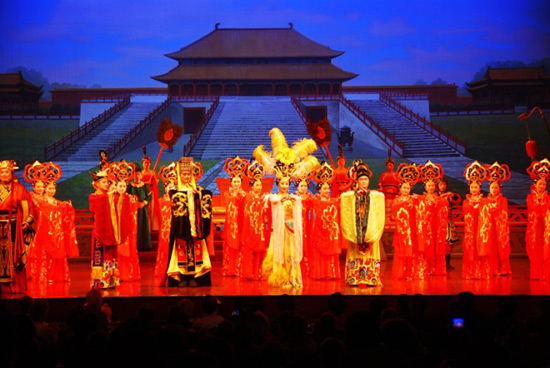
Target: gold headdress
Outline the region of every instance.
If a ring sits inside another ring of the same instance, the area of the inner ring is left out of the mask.
[[[44,182],[45,181],[45,177],[44,167],[39,161],[35,161],[33,164],[29,164],[25,166],[24,170],[23,175],[24,180],[34,185],[36,182],[40,181]]]
[[[355,183],[361,176],[366,176],[370,179],[372,175],[372,172],[366,163],[365,163],[360,159],[356,160],[354,160],[352,166],[348,171],[348,175]]]
[[[231,178],[238,177],[242,178],[245,174],[245,172],[250,162],[246,159],[241,159],[238,155],[233,158],[227,158],[224,165],[223,170],[229,174]]]
[[[13,160],[2,160],[4,161],[0,161],[0,169],[2,169],[6,168],[13,171],[19,168],[16,166],[16,162]]]
[[[61,178],[62,174],[61,168],[60,168],[59,164],[55,164],[51,162],[47,163],[43,163],[42,165],[43,169],[43,174],[45,183],[49,184],[50,183],[55,182]]]
[[[527,172],[530,176],[535,182],[540,179],[544,179],[548,182],[550,175],[550,161],[546,158],[542,159],[544,160],[538,161],[533,161],[527,170]]]
[[[264,177],[265,171],[263,167],[259,162],[255,161],[254,161],[250,163],[249,164],[246,169],[246,175],[249,179],[250,181],[250,186],[251,184],[252,186],[255,181],[262,181],[263,177]]]
[[[421,173],[423,182],[426,183],[429,181],[432,181],[437,184],[437,182],[444,176],[443,167],[439,164],[435,164],[428,160],[425,164],[418,166]]]
[[[390,147],[388,150],[388,157],[386,161],[386,166],[389,162],[390,163],[394,164],[395,163],[391,155],[391,151],[392,151]]]
[[[488,171],[488,179],[491,183],[496,182],[500,185],[511,177],[511,173],[509,167],[505,164],[500,165],[497,161],[491,165],[485,165],[485,167]]]
[[[464,176],[468,182],[468,184],[477,183],[480,185],[487,179],[489,173],[486,167],[485,167],[477,161],[475,161],[467,165],[464,172]]]
[[[151,160],[149,156],[147,154],[147,150],[146,146],[142,146],[143,155],[142,160],[143,161],[147,161],[151,162]]]
[[[128,163],[123,159],[119,162],[112,162],[109,166],[109,174],[111,181],[115,181],[117,182],[122,181],[127,182],[134,177],[136,168],[134,163]]]
[[[107,153],[105,150],[100,150],[99,154],[100,156],[100,166],[101,170],[106,170],[109,164],[109,161]]]
[[[303,139],[293,143],[292,149],[288,147],[285,137],[278,128],[273,128],[270,132],[273,152],[266,152],[263,145],[257,146],[253,153],[255,159],[264,166],[266,173],[271,174],[276,174],[278,179],[285,177],[289,178],[293,176],[298,176],[302,177],[306,172],[308,173],[315,169],[318,165],[317,159],[309,155],[316,150],[317,146],[312,139]]]
[[[109,167],[105,168],[107,169],[96,171],[98,172],[89,172],[89,173],[91,176],[93,181],[95,182],[103,178],[107,178],[110,179],[109,174]]]
[[[334,170],[331,165],[326,162],[322,162],[322,163],[319,168],[315,171],[313,177],[315,181],[316,182],[321,185],[321,184],[328,183],[332,183],[334,176]]]
[[[192,165],[192,174],[195,181],[196,182],[198,182],[201,178],[203,175],[203,171],[202,166],[200,162],[193,162]]]
[[[401,163],[398,168],[397,171],[401,183],[408,183],[412,187],[421,180],[421,173],[418,167],[415,163],[409,164],[405,163]]]
[[[166,166],[161,166],[159,172],[159,176],[163,182],[166,188],[170,185],[176,185],[177,183],[176,163],[172,162],[170,165]]]

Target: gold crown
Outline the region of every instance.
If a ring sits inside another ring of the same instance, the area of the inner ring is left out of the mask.
[[[405,163],[401,163],[397,169],[397,173],[400,179],[401,183],[407,183],[413,186],[421,180],[421,173],[418,167],[415,163],[409,164]]]
[[[485,167],[488,171],[488,179],[491,183],[496,182],[500,184],[506,180],[510,179],[511,175],[510,168],[505,164],[500,165],[497,161],[491,165],[485,165]]]
[[[25,166],[23,173],[23,176],[24,180],[30,183],[35,183],[39,181],[45,182],[44,173],[44,168],[42,164],[37,160],[33,164],[29,164]]]
[[[348,175],[353,181],[357,181],[360,177],[365,176],[366,176],[370,179],[372,175],[372,172],[366,163],[365,163],[360,159],[356,160],[354,160],[352,166],[348,171]]]
[[[173,162],[170,165],[166,166],[161,166],[159,172],[159,176],[163,182],[165,186],[172,185],[176,185],[177,181],[176,164],[177,163]]]
[[[550,161],[546,158],[542,159],[544,160],[538,161],[533,161],[527,170],[527,172],[534,181],[538,181],[540,179],[544,179],[548,181],[550,174]]]
[[[100,170],[94,173],[95,172],[89,172],[90,176],[91,174],[92,179],[94,182],[104,178],[106,178],[110,179],[109,176],[109,167],[105,168],[107,169]]]
[[[242,178],[245,174],[245,172],[248,166],[249,162],[247,159],[241,159],[238,155],[233,158],[227,158],[223,168],[232,178],[237,176]]]
[[[477,183],[481,185],[488,177],[488,171],[486,167],[478,162],[479,161],[475,161],[467,165],[464,172],[464,176],[468,182],[468,184]]]
[[[253,161],[247,166],[246,171],[246,176],[249,178],[250,182],[260,181],[263,179],[265,172],[264,168],[259,162],[255,161]]]
[[[196,182],[198,182],[203,175],[203,171],[202,166],[200,162],[193,162],[192,165],[192,174]]]
[[[425,163],[427,164],[420,165],[419,169],[421,173],[422,177],[422,181],[426,182],[431,181],[437,183],[444,175],[443,169],[441,165],[433,163],[429,160]]]
[[[109,180],[118,182],[121,181],[127,182],[133,178],[136,172],[136,168],[134,163],[128,163],[123,159],[119,162],[112,162],[109,166]]]
[[[315,171],[313,177],[316,182],[320,184],[323,183],[331,183],[333,179],[334,175],[334,170],[331,165],[330,165],[326,162],[322,162],[320,168]]]
[[[44,180],[46,183],[50,183],[55,182],[61,178],[62,174],[61,168],[60,168],[59,164],[55,164],[55,163],[50,162],[48,163],[44,163],[42,164],[44,176]]]
[[[13,171],[19,168],[16,166],[16,162],[13,160],[2,160],[4,161],[0,161],[0,169],[2,169],[6,168]]]

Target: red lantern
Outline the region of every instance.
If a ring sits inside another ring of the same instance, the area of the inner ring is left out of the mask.
[[[528,140],[525,145],[527,154],[531,159],[532,160],[536,160],[536,158],[538,155],[538,146],[536,141],[534,140]]]

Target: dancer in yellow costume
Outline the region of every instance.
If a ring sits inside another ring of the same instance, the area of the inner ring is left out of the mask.
[[[354,184],[352,190],[346,192],[341,195],[341,224],[343,237],[351,242],[348,246],[345,269],[345,275],[346,283],[351,286],[381,286],[380,273],[380,240],[384,230],[385,210],[384,193],[368,189],[372,172],[362,160],[355,160],[348,173]]]
[[[268,276],[268,285],[278,287],[303,287],[300,264],[303,255],[302,210],[301,198],[288,192],[291,177],[301,177],[319,167],[318,159],[309,155],[318,148],[312,139],[303,139],[293,144],[292,148],[289,148],[281,131],[277,128],[273,128],[270,132],[272,143],[273,153],[264,152],[264,146],[257,147],[254,151],[254,158],[263,165],[267,173],[277,175],[278,194],[270,194],[266,196],[266,205],[271,206],[272,221],[271,226],[272,232],[269,246],[266,257],[262,265],[262,273]]]

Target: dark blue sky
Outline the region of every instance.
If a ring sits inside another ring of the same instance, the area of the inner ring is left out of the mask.
[[[311,39],[345,53],[332,62],[344,70],[361,74],[346,85],[382,85],[411,84],[420,79],[430,82],[440,77],[448,82],[463,85],[487,62],[515,59],[527,62],[550,56],[550,0],[522,0],[518,1],[496,0],[391,1],[365,0],[360,1],[310,0],[291,1],[153,0],[0,0],[0,73],[16,66],[38,69],[52,82],[80,83],[88,86],[97,83],[105,87],[133,87],[164,86],[149,77],[164,73],[176,66],[176,62],[162,55],[175,51],[212,31],[215,23],[221,22],[221,27],[287,27],[291,21],[295,29]]]

